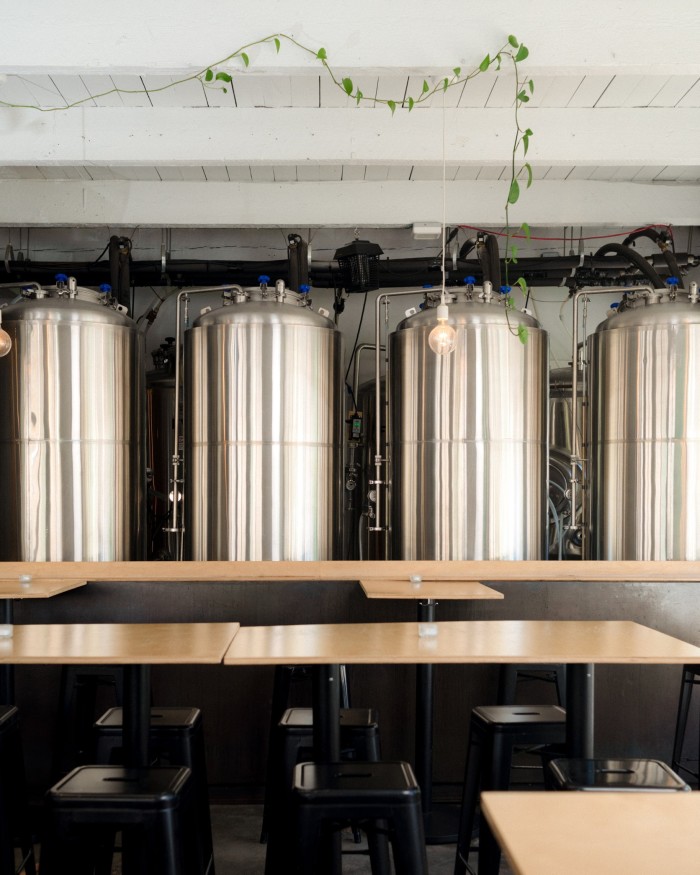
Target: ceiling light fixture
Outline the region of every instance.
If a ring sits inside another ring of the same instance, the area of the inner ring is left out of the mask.
[[[12,339],[5,329],[2,328],[2,312],[0,309],[0,357],[6,356],[10,351],[12,347]]]
[[[455,329],[448,323],[449,317],[449,310],[447,302],[445,279],[446,219],[446,170],[445,139],[446,135],[445,112],[445,97],[443,92],[442,123],[442,186],[443,202],[442,235],[441,273],[442,279],[440,303],[436,312],[437,324],[429,333],[428,342],[430,349],[438,355],[446,355],[454,351],[457,337]]]

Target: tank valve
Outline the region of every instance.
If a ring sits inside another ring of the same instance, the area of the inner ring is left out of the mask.
[[[267,290],[268,283],[270,282],[270,277],[266,275],[259,275],[258,280],[260,287],[263,292]]]
[[[691,282],[689,286],[689,292],[688,296],[691,303],[697,303],[698,299],[698,286],[697,282]]]
[[[481,297],[485,303],[489,303],[492,299],[493,293],[493,287],[491,281],[483,281],[483,289]]]

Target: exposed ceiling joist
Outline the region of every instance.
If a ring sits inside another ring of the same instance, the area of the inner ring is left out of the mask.
[[[441,221],[442,200],[439,182],[314,182],[296,183],[154,182],[59,180],[0,180],[0,226],[106,226],[205,227],[403,227],[419,221]],[[525,198],[511,209],[511,220],[516,227],[520,223],[588,226],[617,225],[628,227],[659,221],[691,226],[698,222],[698,187],[691,185],[667,185],[587,180],[563,181],[538,181],[537,197]],[[477,180],[452,182],[447,191],[446,218],[448,224],[503,225],[505,190],[502,182]]]
[[[433,112],[400,113],[356,112],[341,108],[205,109],[179,107],[127,108],[95,108],[40,114],[27,110],[6,110],[3,114],[4,124],[2,163],[6,165],[122,165],[175,166],[335,164],[438,165],[442,162],[442,128]],[[659,164],[674,166],[698,166],[697,142],[700,137],[700,112],[696,109],[666,109],[533,108],[522,112],[523,122],[535,131],[527,158],[534,165],[643,166]],[[453,165],[502,166],[510,160],[513,132],[511,109],[446,109],[445,160]]]

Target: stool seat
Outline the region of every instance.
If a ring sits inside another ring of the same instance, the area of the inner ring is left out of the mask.
[[[555,789],[562,790],[589,791],[652,791],[657,792],[680,791],[690,791],[689,785],[684,781],[663,762],[651,759],[602,759],[559,758],[549,761],[548,766]]]
[[[195,831],[191,769],[182,767],[128,768],[117,766],[83,766],[75,769],[47,792],[47,834],[42,845],[41,875],[61,875],[66,871],[83,872],[103,867],[111,859],[116,831],[122,830],[123,872],[134,871],[145,865],[165,875],[186,875],[197,870],[198,858],[193,838]]]
[[[372,824],[382,835],[387,832],[392,845],[395,875],[428,875],[419,786],[409,764],[402,762],[340,762],[336,763],[300,763],[294,769],[293,794],[297,814],[298,872],[326,874],[329,870],[323,851],[333,848],[328,838],[339,825],[349,820]],[[372,842],[373,833],[370,828],[368,838]]]

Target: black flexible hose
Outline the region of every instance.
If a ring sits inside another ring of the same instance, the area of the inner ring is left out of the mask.
[[[498,240],[495,235],[488,235],[486,242],[487,248],[489,255],[490,263],[491,281],[495,289],[499,290],[502,282],[501,277],[501,266]]]
[[[641,237],[646,237],[650,239],[658,245],[669,270],[669,276],[677,279],[680,288],[684,288],[681,272],[676,258],[673,252],[668,246],[668,236],[665,236],[653,229],[645,229],[633,233],[624,239],[622,246],[628,246]]]
[[[601,256],[611,252],[623,256],[647,278],[654,288],[662,289],[666,286],[658,274],[648,263],[642,256],[629,247],[618,243],[608,243],[596,251],[595,256]]]

